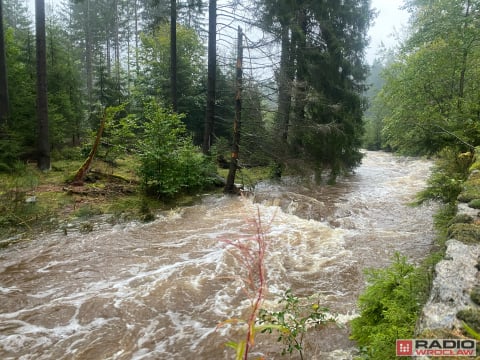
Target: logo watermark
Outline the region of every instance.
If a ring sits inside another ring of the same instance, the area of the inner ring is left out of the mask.
[[[476,341],[471,339],[401,339],[396,341],[396,355],[399,356],[471,356],[476,356]]]

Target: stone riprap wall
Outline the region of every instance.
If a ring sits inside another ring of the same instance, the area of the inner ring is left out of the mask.
[[[470,176],[464,184],[463,190],[458,199],[458,211],[456,217],[449,223],[448,234],[449,239],[446,243],[446,252],[444,258],[435,266],[435,275],[429,299],[422,311],[417,327],[417,337],[439,338],[464,337],[472,338],[473,334],[466,331],[465,323],[476,332],[480,334],[480,181],[480,149],[477,149],[475,162],[470,169]]]

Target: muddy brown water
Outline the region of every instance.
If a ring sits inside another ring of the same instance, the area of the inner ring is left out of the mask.
[[[432,218],[436,206],[429,205],[413,208],[407,205],[425,185],[432,163],[426,160],[399,157],[379,152],[367,152],[362,164],[353,174],[340,180],[336,186],[319,186],[304,180],[288,179],[279,184],[260,184],[249,198],[210,195],[202,197],[197,204],[163,213],[150,224],[129,223],[112,227],[94,223],[94,232],[86,234],[73,231],[42,235],[32,241],[15,245],[0,251],[0,359],[233,359],[234,355],[224,344],[230,338],[239,339],[241,330],[225,327],[218,329],[217,324],[225,319],[241,316],[249,306],[240,277],[242,269],[223,240],[251,236],[249,221],[259,211],[266,228],[269,244],[267,253],[268,291],[265,307],[273,306],[284,291],[290,289],[299,296],[315,295],[337,316],[339,324],[345,324],[356,312],[356,300],[364,286],[363,269],[388,265],[397,250],[416,262],[427,255],[434,237]],[[348,340],[348,326],[333,325],[319,331],[310,331],[304,342],[305,359],[351,359],[355,351],[353,343]],[[256,353],[271,359],[281,359],[275,336],[261,336],[255,348]]]

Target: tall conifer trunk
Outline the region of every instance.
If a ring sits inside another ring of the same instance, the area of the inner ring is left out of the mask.
[[[242,101],[243,77],[243,34],[242,29],[238,27],[236,74],[235,112],[233,132],[233,139],[230,163],[229,171],[224,190],[225,193],[235,193],[236,189],[234,184],[237,170],[239,165],[238,166],[239,151],[240,147],[241,125]]]
[[[170,31],[171,39],[170,45],[171,55],[170,61],[171,81],[171,94],[172,110],[176,113],[178,109],[177,88],[177,38],[176,33],[177,11],[176,0],[171,0],[171,27]]]
[[[38,124],[37,145],[37,165],[40,170],[44,171],[50,169],[50,148],[49,133],[48,112],[47,89],[46,47],[45,16],[45,5],[44,0],[36,0],[35,5],[36,31],[36,53],[37,75],[37,120]]]
[[[87,91],[88,103],[88,109],[90,113],[93,109],[93,47],[93,41],[91,21],[90,7],[91,5],[90,0],[86,0],[86,17],[84,27],[85,25],[85,54]]]
[[[297,11],[296,19],[297,23],[296,26],[296,30],[293,35],[295,49],[296,71],[294,112],[295,120],[301,127],[305,120],[305,106],[307,93],[306,76],[306,60],[304,55],[306,50],[306,35],[307,29],[305,8]]]
[[[277,123],[281,132],[281,137],[284,142],[287,142],[290,123],[291,99],[291,94],[292,78],[291,74],[292,70],[290,61],[291,55],[289,28],[288,26],[284,25],[281,31],[281,53],[279,75],[278,83],[279,91],[279,95],[277,119]]]
[[[216,95],[215,93],[216,71],[216,24],[217,2],[216,0],[210,0],[209,5],[209,27],[208,50],[208,68],[207,91],[207,99],[205,121],[203,145],[203,151],[205,154],[209,152],[212,141],[215,115],[215,99]]]
[[[3,0],[0,0],[0,132],[2,126],[7,124],[8,117],[9,113],[9,104],[8,87],[7,74],[6,61],[5,40],[3,28],[3,15],[2,4]]]

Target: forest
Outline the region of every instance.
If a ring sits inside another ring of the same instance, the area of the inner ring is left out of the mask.
[[[250,166],[275,164],[277,169],[292,166],[299,161],[307,163],[320,172],[327,168],[335,176],[359,163],[362,129],[363,93],[368,68],[364,62],[364,50],[367,43],[366,34],[373,14],[368,1],[331,1],[323,2],[253,1],[242,5],[238,2],[166,1],[104,0],[64,1],[61,6],[52,8],[37,0],[35,22],[22,0],[2,0],[2,58],[0,166],[2,171],[11,171],[19,161],[35,161],[41,170],[49,170],[53,159],[88,153],[107,109],[117,108],[107,121],[98,153],[111,161],[124,153],[137,154],[142,158],[143,183],[158,193],[170,192],[158,173],[151,175],[151,161],[169,161],[173,159],[155,160],[153,138],[162,136],[178,138],[170,144],[163,142],[155,151],[175,152],[178,157],[171,166],[189,167],[192,178],[204,177],[205,162],[219,158],[230,162],[234,119],[241,129],[239,162]],[[238,47],[245,53],[240,79],[236,68]],[[237,27],[244,29],[238,42]]]
[[[226,193],[237,193],[238,173],[262,171],[260,177],[280,178],[286,175],[306,175],[318,182],[332,183],[361,164],[364,149],[386,151],[407,156],[435,158],[436,165],[418,202],[433,199],[447,204],[434,221],[443,227],[454,217],[456,202],[465,185],[480,138],[480,0],[405,0],[403,5],[410,15],[408,26],[399,36],[398,47],[383,50],[371,65],[367,64],[368,31],[377,14],[370,0],[209,0],[69,0],[55,1],[36,0],[33,12],[24,0],[0,0],[0,248],[38,233],[38,225],[68,233],[71,213],[81,220],[104,212],[112,214],[111,222],[129,220],[123,211],[135,208],[143,221],[154,220],[152,201],[182,205],[190,197],[216,186]],[[359,301],[365,312],[352,323],[352,339],[356,340],[365,358],[384,359],[387,351],[394,353],[391,344],[399,335],[412,338],[417,317],[429,290],[433,262],[417,269],[398,256],[391,269],[370,272],[372,286]],[[91,232],[94,226],[87,220],[79,223],[79,232]],[[109,200],[114,207],[99,209],[91,205]],[[287,304],[298,300],[286,293]]]
[[[398,48],[388,49],[369,67],[365,59],[369,28],[377,15],[369,0],[316,1],[254,0],[247,2],[189,0],[185,1],[87,0],[64,1],[59,5],[36,0],[34,17],[22,0],[3,0],[1,4],[0,69],[0,172],[13,174],[27,164],[35,164],[42,171],[50,171],[53,161],[90,159],[94,156],[114,166],[124,157],[132,158],[143,190],[157,197],[170,197],[187,190],[204,188],[217,180],[216,167],[229,168],[225,192],[234,192],[235,171],[243,167],[268,166],[271,176],[279,177],[284,173],[311,172],[320,182],[323,178],[330,181],[361,164],[361,147],[418,156],[473,151],[479,140],[478,42],[479,36],[479,1],[444,0],[435,2],[411,0],[404,5],[412,16]],[[92,164],[87,160],[73,179],[81,181]]]

